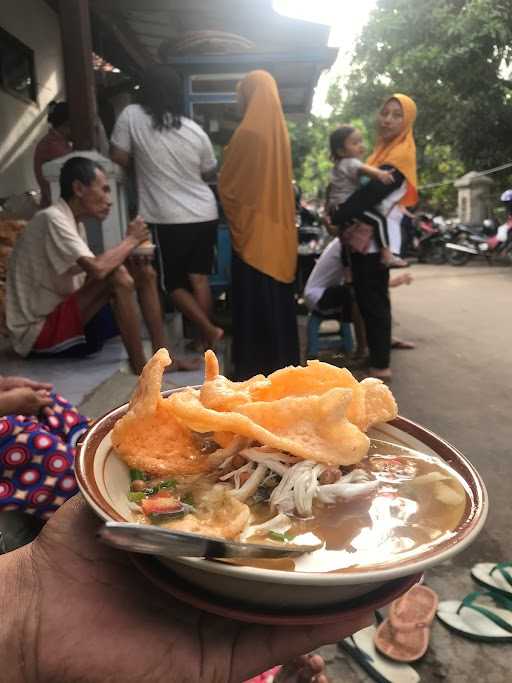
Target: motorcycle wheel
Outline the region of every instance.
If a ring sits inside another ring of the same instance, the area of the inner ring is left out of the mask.
[[[447,249],[447,259],[450,264],[456,266],[462,266],[469,262],[473,257],[474,255],[469,253],[457,251],[455,250]],[[455,243],[463,245],[467,245],[467,240],[464,235],[460,235],[451,241]]]
[[[442,242],[436,242],[438,243],[433,243],[426,248],[425,249],[420,260],[428,264],[435,265],[440,265],[446,263],[447,257],[445,246]]]

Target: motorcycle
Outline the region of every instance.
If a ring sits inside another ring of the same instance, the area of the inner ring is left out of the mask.
[[[316,261],[323,251],[328,241],[328,232],[322,224],[321,219],[318,213],[305,205],[301,198],[300,187],[295,192],[296,214],[296,225],[298,233],[298,260],[296,280],[296,290],[299,296],[302,294],[305,284],[314,266]]]
[[[416,222],[416,235],[413,241],[418,262],[436,265],[446,263],[446,253],[445,246],[446,242],[445,235],[446,226],[443,220],[439,217],[434,217],[429,214],[420,214]]]
[[[512,189],[508,189],[501,195],[500,200],[505,206],[507,217],[506,222],[498,227],[492,219],[484,219],[482,227],[476,229],[460,224],[458,232],[452,240],[446,244],[448,255],[448,261],[453,265],[462,266],[476,256],[483,255],[490,264],[494,258],[506,258],[512,262]]]

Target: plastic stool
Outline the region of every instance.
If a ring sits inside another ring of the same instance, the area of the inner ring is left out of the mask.
[[[323,321],[336,319],[329,315],[323,315],[315,311],[309,313],[307,324],[307,358],[318,358],[319,351],[326,349],[339,350],[348,353],[353,352],[354,346],[351,324],[347,322],[341,322],[339,335],[325,335],[323,340],[320,331],[320,327]]]

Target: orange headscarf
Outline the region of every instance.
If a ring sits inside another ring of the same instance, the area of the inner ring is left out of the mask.
[[[385,143],[379,136],[373,152],[366,162],[370,165],[377,166],[388,164],[394,167],[404,175],[407,181],[407,189],[405,195],[401,198],[399,203],[404,206],[414,205],[418,200],[417,187],[416,154],[416,148],[413,133],[413,127],[416,117],[416,103],[409,97],[402,94],[395,94],[386,100],[383,106],[392,99],[398,100],[402,108],[404,120],[402,131],[392,140]]]
[[[297,256],[297,232],[295,220],[290,142],[276,83],[269,73],[258,70],[249,73],[238,85],[239,93],[246,106],[243,119],[226,149],[219,179],[219,193],[230,227],[234,250],[249,265],[281,282],[291,283],[295,276]]]

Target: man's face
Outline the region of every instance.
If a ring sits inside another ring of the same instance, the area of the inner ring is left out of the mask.
[[[112,203],[110,186],[106,176],[101,170],[96,169],[95,178],[90,185],[85,185],[79,181],[75,181],[74,186],[74,194],[80,201],[83,215],[94,217],[101,221],[105,220],[109,214]]]

